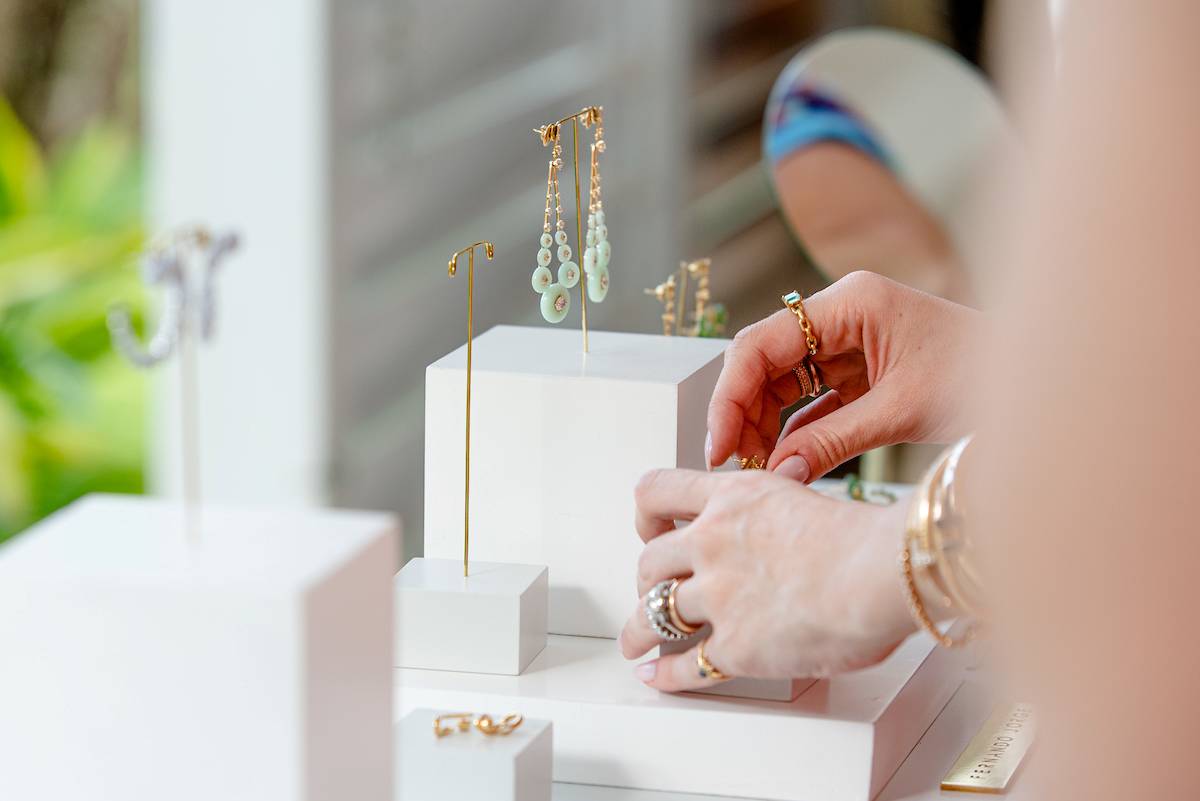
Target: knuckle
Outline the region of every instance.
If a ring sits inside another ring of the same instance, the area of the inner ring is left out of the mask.
[[[835,430],[827,428],[816,428],[810,432],[812,446],[821,469],[827,470],[838,465],[846,459],[850,449],[849,444],[843,436]]]
[[[645,548],[638,557],[637,570],[639,584],[644,585],[650,582],[654,565],[653,555],[649,548]]]
[[[653,469],[642,475],[635,486],[634,491],[634,495],[635,501],[639,506],[643,504],[652,493],[657,485],[661,480],[665,470],[661,469]]]

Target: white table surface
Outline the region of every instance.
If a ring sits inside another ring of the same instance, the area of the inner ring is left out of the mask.
[[[939,790],[940,780],[992,711],[995,700],[983,681],[969,673],[963,684],[875,800],[880,801],[926,801],[950,799],[970,801],[981,797],[976,794]],[[553,790],[553,801],[752,801],[750,799],[705,795],[681,794],[618,788],[556,783]],[[1008,801],[1030,801],[1035,797],[1018,773],[1011,789],[1002,797]],[[1035,758],[1032,751],[1027,759]]]

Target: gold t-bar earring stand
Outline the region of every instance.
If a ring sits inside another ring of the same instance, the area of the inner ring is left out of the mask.
[[[573,114],[533,130],[539,137],[542,144],[546,146],[558,140],[561,125],[571,121],[573,132],[573,156],[577,225],[577,234],[576,247],[580,250],[578,258],[582,261],[582,255],[585,248],[582,232],[582,210],[580,196],[579,153],[578,143],[579,135],[579,126],[581,119],[584,127],[589,127],[602,121],[602,106],[588,106]],[[587,302],[587,290],[581,281],[581,307],[583,342],[583,352],[588,353]]]
[[[464,481],[464,532],[463,555],[463,576],[467,577],[469,573],[469,511],[470,489],[471,380],[472,374],[473,308],[473,273],[475,248],[483,246],[486,257],[490,261],[494,256],[494,245],[487,241],[478,241],[454,253],[448,263],[448,275],[452,278],[457,272],[457,258],[465,252],[468,256],[468,286],[466,402]]]

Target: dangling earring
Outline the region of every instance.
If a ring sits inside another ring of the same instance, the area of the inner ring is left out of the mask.
[[[588,227],[586,238],[587,248],[584,255],[584,270],[588,277],[587,286],[589,300],[597,303],[602,302],[606,296],[610,281],[608,268],[611,252],[601,195],[601,182],[598,163],[599,154],[604,152],[606,147],[603,137],[602,117],[598,108],[591,117],[595,124],[594,142],[591,146]]]
[[[547,190],[543,229],[537,259],[537,265],[532,276],[532,288],[541,295],[540,310],[544,319],[552,323],[561,322],[567,315],[570,305],[569,289],[579,282],[579,266],[571,260],[572,254],[565,228],[558,185],[558,171],[562,166],[561,149],[556,130],[547,134],[553,136],[554,145],[548,168]],[[549,268],[553,257],[550,249],[556,245],[559,263],[556,282]],[[555,206],[555,232],[551,235],[551,203],[552,195]]]

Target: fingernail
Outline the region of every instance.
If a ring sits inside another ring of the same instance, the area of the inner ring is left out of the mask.
[[[712,442],[712,437],[711,432],[707,432],[704,449],[706,469],[710,471],[712,470],[711,460]]]
[[[641,681],[645,683],[649,683],[655,678],[657,665],[656,661],[651,661],[638,665],[635,669],[635,676]]]
[[[804,458],[798,455],[794,455],[787,458],[776,467],[774,472],[797,481],[803,482],[807,480],[810,474],[810,469],[808,464]]]

